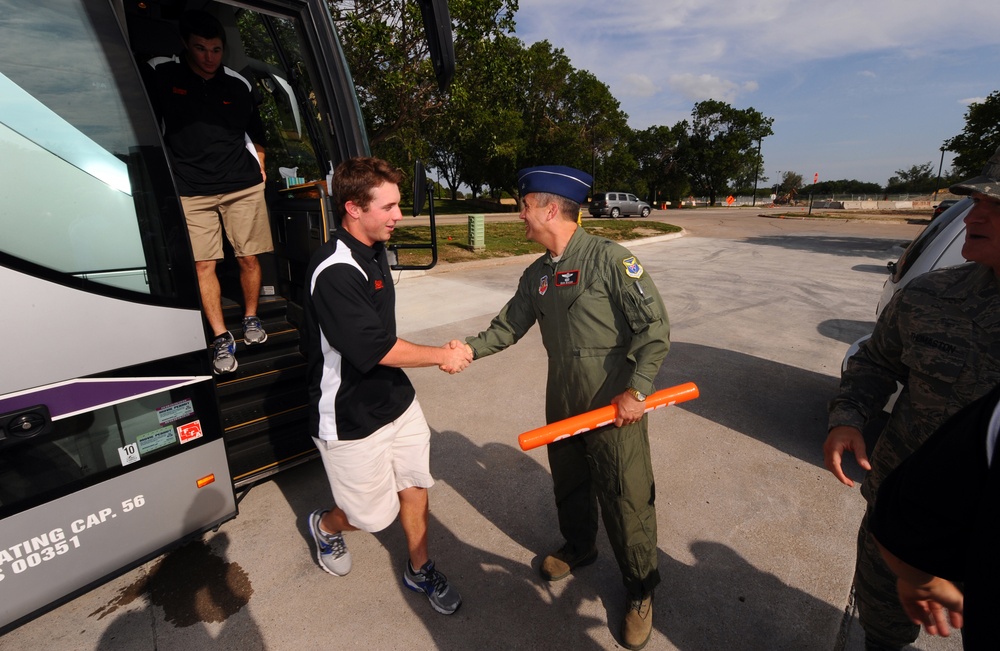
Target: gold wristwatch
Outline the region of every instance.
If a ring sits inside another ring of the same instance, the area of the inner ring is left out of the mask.
[[[625,391],[634,397],[637,401],[644,402],[648,396],[634,388],[630,387]]]

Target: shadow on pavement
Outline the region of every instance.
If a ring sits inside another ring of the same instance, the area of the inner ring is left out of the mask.
[[[683,342],[674,342],[671,346],[668,364],[664,364],[655,381],[656,387],[667,387],[691,381],[699,386],[700,398],[673,407],[692,413],[737,432],[744,434],[809,463],[823,467],[822,445],[826,437],[827,403],[835,395],[839,382],[837,378],[734,351]]]
[[[459,532],[453,532],[434,515],[429,520],[429,541],[432,555],[449,580],[463,596],[463,605],[454,615],[446,616],[434,612],[425,597],[403,587],[401,580],[392,588],[402,591],[413,612],[424,624],[437,649],[516,649],[563,648],[595,651],[604,647],[587,634],[588,630],[605,625],[601,619],[579,614],[582,601],[596,598],[590,585],[571,585],[558,598],[550,592],[534,567],[465,542]],[[405,538],[398,522],[374,536],[389,551],[393,566],[401,572],[407,558]],[[532,522],[529,514],[525,524]]]
[[[874,264],[859,264],[861,265],[856,265],[851,268],[854,271],[879,274],[888,277],[888,274],[886,265]]]
[[[890,250],[900,244],[900,240],[851,237],[842,237],[810,234],[797,236],[759,236],[746,238],[746,242],[750,244],[781,247],[834,255],[843,255],[854,256],[863,255],[874,258],[888,260],[895,260],[898,256],[898,252],[894,253]],[[885,270],[884,263],[880,269],[884,274]]]
[[[828,649],[836,631],[818,631],[813,628],[816,622],[837,622],[841,614],[836,608],[800,590],[791,587],[772,574],[760,571],[727,546],[717,542],[697,541],[689,548],[696,560],[692,566],[682,563],[660,552],[660,569],[665,581],[656,594],[656,627],[679,649],[687,651],[710,649],[733,649],[770,651],[789,650]]]
[[[432,526],[433,545],[455,566],[474,574],[462,579],[466,586],[481,585],[470,592],[465,606],[469,625],[459,637],[452,637],[438,622],[427,623],[440,648],[599,648],[586,632],[589,627],[604,627],[620,645],[619,629],[625,610],[625,595],[618,568],[603,531],[598,536],[599,560],[554,587],[538,575],[541,557],[561,544],[551,493],[551,479],[547,469],[512,446],[490,443],[481,447],[455,432],[435,433],[436,454],[432,455],[435,475],[462,495],[497,531],[536,555],[529,566],[470,546],[435,521]],[[689,547],[696,562],[689,566],[659,550],[659,564],[663,582],[657,590],[654,605],[654,628],[680,650],[699,651],[706,649],[826,649],[836,631],[814,631],[809,625],[819,621],[838,622],[842,614],[834,607],[754,567],[731,548],[721,543],[699,541]],[[580,615],[595,600],[599,600],[606,614],[602,620]],[[401,530],[391,529],[400,539],[384,543],[388,549],[403,550]],[[394,553],[394,562],[403,563],[403,553]],[[530,496],[545,496],[533,503],[524,499]],[[427,610],[427,621],[441,617]]]
[[[828,319],[820,323],[817,327],[817,331],[821,334],[827,337],[843,343],[849,344],[853,343],[863,336],[871,334],[875,326],[875,321],[863,321],[843,319]]]

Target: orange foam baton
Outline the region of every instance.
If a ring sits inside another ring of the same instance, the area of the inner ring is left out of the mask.
[[[604,426],[614,422],[617,410],[615,405],[609,405],[519,434],[518,441],[521,449],[525,451]],[[690,382],[660,390],[647,397],[645,413],[699,397],[698,387],[693,383]]]

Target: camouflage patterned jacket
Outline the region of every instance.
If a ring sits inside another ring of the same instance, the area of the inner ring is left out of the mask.
[[[931,272],[919,277],[897,293],[881,315],[872,336],[849,361],[841,379],[840,392],[830,403],[829,426],[850,425],[860,429],[879,412],[900,382],[903,388],[887,424],[869,456],[873,467],[862,484],[862,493],[871,505],[878,487],[884,477],[915,450],[949,417],[1000,383],[1000,286],[992,269],[976,262]]]

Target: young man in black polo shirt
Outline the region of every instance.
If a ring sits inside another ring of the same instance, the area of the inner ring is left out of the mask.
[[[203,310],[215,338],[212,344],[214,373],[228,373],[236,370],[235,339],[225,326],[216,263],[224,257],[222,245],[223,226],[237,257],[244,300],[243,338],[246,345],[262,344],[268,336],[256,314],[262,279],[257,255],[273,249],[264,196],[264,131],[253,96],[251,84],[242,76],[221,64],[226,36],[217,18],[203,11],[189,11],[182,16],[179,25],[184,51],[183,58],[158,57],[148,62],[153,69],[148,81],[152,101],[162,122],[164,137],[171,159],[194,254]]]
[[[355,158],[338,165],[333,178],[333,194],[342,224],[334,239],[322,246],[312,258],[307,274],[304,345],[308,360],[310,404],[310,431],[324,461],[336,506],[311,513],[308,524],[317,546],[317,556],[321,569],[340,577],[351,570],[351,557],[341,534],[352,530],[379,531],[392,524],[398,513],[408,544],[409,559],[402,575],[405,586],[426,595],[434,609],[446,615],[457,611],[462,599],[427,554],[428,488],[434,483],[429,470],[430,433],[411,384],[401,368],[436,366],[451,374],[463,370],[472,360],[463,343],[454,340],[440,348],[413,344],[396,336],[394,288],[384,246],[402,217],[398,184],[403,176],[382,159]]]

